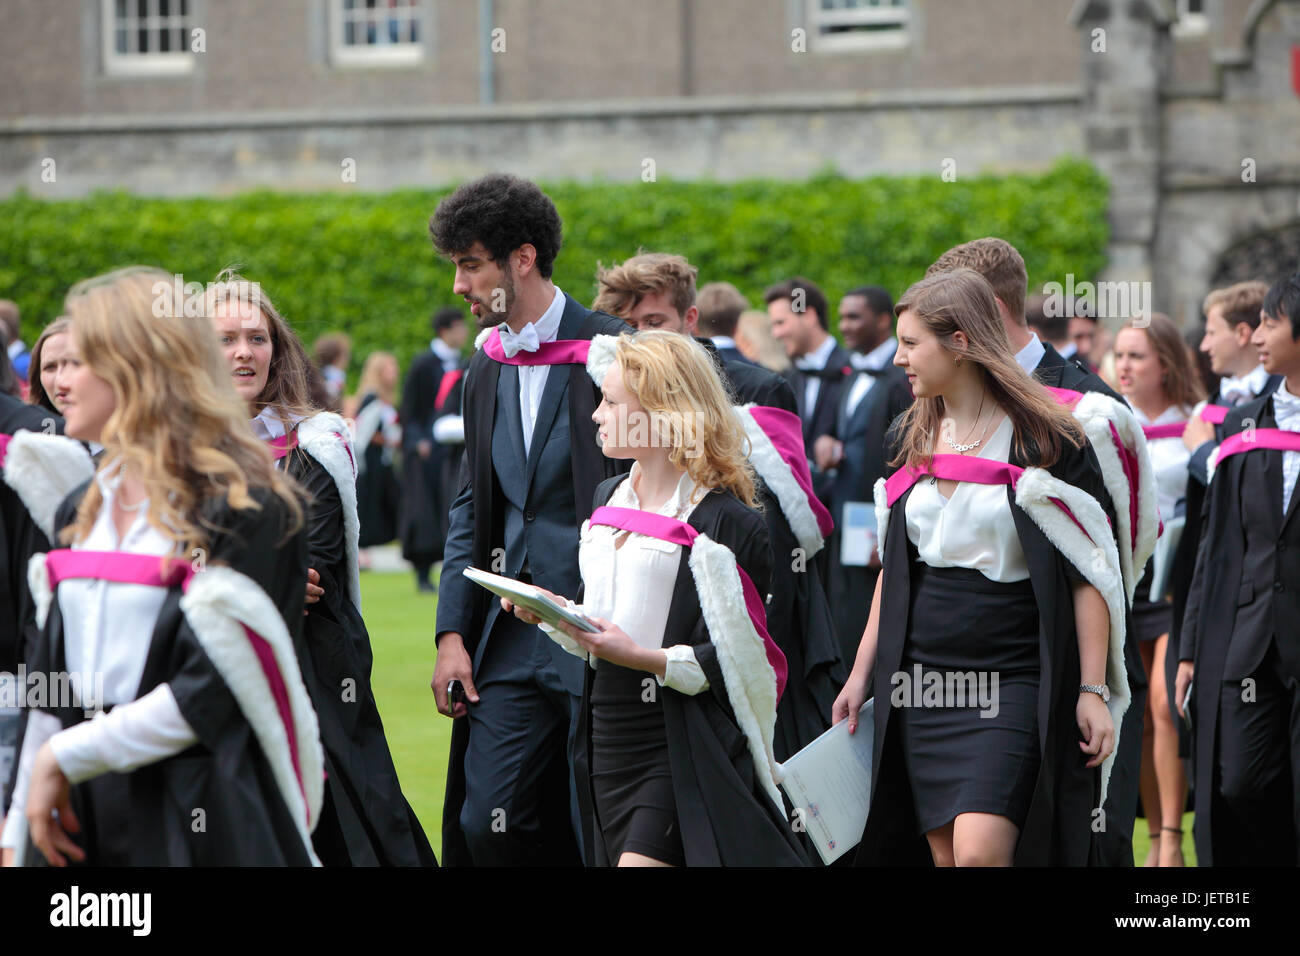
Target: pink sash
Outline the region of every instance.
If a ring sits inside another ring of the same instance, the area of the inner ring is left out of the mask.
[[[686,522],[636,509],[605,506],[595,509],[589,522],[594,525],[602,525],[642,534],[687,548],[691,547],[700,533]],[[777,699],[779,703],[787,680],[788,666],[784,654],[771,638],[767,630],[765,607],[755,585],[738,562],[736,566],[741,582],[746,608],[754,628],[763,641],[768,662],[775,673],[777,685]]]
[[[1060,405],[1072,409],[1083,397],[1083,393],[1069,389],[1045,386],[1047,390],[1055,399]]]
[[[764,406],[751,406],[749,411],[755,422],[771,441],[780,456],[787,465],[804,494],[815,517],[822,537],[827,539],[834,529],[834,522],[830,513],[816,496],[813,490],[810,471],[802,433],[802,423],[797,415],[780,408]]]
[[[1221,425],[1225,421],[1227,413],[1230,409],[1226,406],[1207,403],[1201,409],[1199,416],[1202,420],[1215,425]]]
[[[298,446],[296,430],[294,432],[283,435],[278,438],[266,440],[265,444],[272,452],[274,459],[279,460],[287,456],[292,450]]]
[[[1300,433],[1273,428],[1257,428],[1250,432],[1242,432],[1229,436],[1219,446],[1217,461],[1221,464],[1224,459],[1233,455],[1260,449],[1300,452]]]
[[[55,549],[46,554],[46,566],[52,591],[64,580],[78,578],[169,588],[180,586],[186,591],[196,573],[188,560],[175,557],[169,560],[166,575],[162,571],[163,559],[156,556],[119,552],[106,552],[66,549]],[[296,778],[305,801],[306,796],[301,777],[296,729],[293,722],[287,689],[270,643],[240,622],[267,680],[285,730]]]
[[[940,479],[991,485],[1008,485],[1014,490],[1025,469],[1005,462],[961,455],[942,454],[933,456],[928,466],[917,468],[909,466],[898,470],[886,480],[886,503],[889,508],[922,477],[929,476]],[[1050,498],[1052,502],[1092,541],[1090,536],[1065,502],[1057,498]]]
[[[1173,438],[1181,438],[1186,426],[1186,422],[1143,426],[1143,433],[1148,440],[1153,440]]]
[[[501,341],[499,328],[494,328],[484,343],[484,352],[491,358],[499,363],[520,366],[575,364],[586,365],[591,344],[590,340],[558,340],[554,342],[540,344],[536,352],[519,351],[514,357],[507,357]]]
[[[4,464],[7,452],[7,448],[12,436],[7,434],[0,433],[0,468]]]

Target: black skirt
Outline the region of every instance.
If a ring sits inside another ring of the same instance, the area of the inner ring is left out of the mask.
[[[1171,632],[1173,624],[1173,605],[1168,599],[1156,602],[1150,599],[1150,588],[1152,581],[1152,564],[1148,564],[1145,572],[1135,589],[1132,610],[1132,615],[1135,635],[1140,642],[1150,642]]]
[[[662,704],[659,697],[663,690],[651,674],[599,661],[593,681],[591,696],[591,776],[596,815],[609,863],[616,866],[623,852],[634,852],[674,866],[685,866],[672,783]]]
[[[1037,609],[1030,582],[998,583],[969,568],[932,568],[919,562],[913,573],[908,633],[899,674],[891,675],[891,703],[898,719],[905,762],[921,833],[944,826],[966,811],[1002,815],[1023,828],[1041,762],[1037,715],[1040,660]]]

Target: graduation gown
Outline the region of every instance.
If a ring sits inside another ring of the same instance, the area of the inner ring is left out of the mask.
[[[307,537],[299,531],[286,540],[287,510],[273,495],[258,491],[259,511],[236,511],[218,501],[203,507],[204,526],[215,526],[204,570],[194,574],[189,590],[171,586],[157,618],[136,699],[167,682],[184,718],[200,739],[184,751],[126,774],[106,774],[72,786],[72,802],[83,830],[72,838],[87,851],[87,865],[97,865],[106,852],[127,865],[307,865],[315,862],[308,834],[320,810],[322,763],[317,725],[293,656],[292,637],[299,631],[307,565]],[[29,666],[32,672],[67,673],[60,601],[47,590],[36,595],[44,625]],[[232,622],[232,615],[272,645],[293,716],[293,749],[248,637]],[[59,507],[54,525],[58,530],[74,521],[76,508],[90,484],[86,481]],[[82,708],[49,709],[66,728],[87,718]],[[33,579],[42,579],[44,554],[33,561]]]
[[[304,680],[319,717],[328,778],[322,821],[315,834],[316,849],[325,865],[437,865],[428,840],[401,790],[371,686],[372,652],[368,634],[360,612],[360,589],[357,562],[358,520],[351,447],[342,418],[326,411],[297,424],[297,446],[280,463],[311,495],[307,532],[310,567],[318,572],[324,593],[319,602],[307,606],[299,646]]]
[[[402,486],[399,534],[404,558],[412,562],[433,564],[441,560],[451,494],[441,481],[443,454],[442,447],[432,441],[432,428],[436,413],[436,402],[444,374],[442,362],[432,350],[425,350],[412,361],[403,388],[399,417],[402,424]],[[426,440],[434,444],[429,458],[422,458],[417,451],[418,443]]]
[[[1096,586],[1107,602],[1111,624],[1107,669],[1112,698],[1110,709],[1118,734],[1129,697],[1123,650],[1125,615],[1124,589],[1113,539],[1098,498],[1106,493],[1092,451],[1066,445],[1060,460],[1050,470],[1030,469],[1007,494],[1039,612],[1040,677],[1037,713],[1041,766],[1014,856],[1015,865],[1087,865],[1091,860],[1094,813],[1103,799],[1114,754],[1099,768],[1086,769],[1075,714],[1080,674],[1072,585],[1081,578]],[[860,865],[927,865],[933,862],[924,836],[920,834],[897,728],[890,705],[891,676],[900,670],[909,622],[911,569],[920,558],[906,530],[905,511],[911,488],[889,507],[883,478],[875,488],[884,577],[873,683],[874,723],[872,794],[870,809],[856,861]],[[1086,537],[1050,499],[1062,498],[1087,531]],[[1013,451],[1011,463],[1024,467]]]
[[[390,409],[373,393],[366,396],[358,410],[356,451],[358,468],[356,487],[360,528],[359,546],[363,548],[389,543],[397,536],[399,514],[401,506],[401,490],[392,464],[392,452],[388,446],[372,441],[375,436],[383,436],[386,430],[383,418],[383,409]]]
[[[694,548],[683,548],[662,645],[690,644],[709,682],[709,690],[690,696],[666,687],[656,688],[661,697],[677,817],[687,866],[790,866],[807,864],[786,811],[769,771],[759,766],[753,754],[765,746],[744,732],[747,699],[732,696],[717,649],[701,608],[701,592],[720,593],[722,584],[708,573],[695,552],[707,546],[698,539]],[[712,492],[697,504],[686,522],[717,544],[727,548],[761,594],[767,590],[771,558],[763,519],[728,492]],[[588,666],[574,760],[587,865],[610,865],[596,820],[590,774],[591,693],[595,670]],[[593,507],[604,506],[625,476],[618,475],[602,483],[595,493]],[[739,608],[740,627],[749,623],[738,594]]]

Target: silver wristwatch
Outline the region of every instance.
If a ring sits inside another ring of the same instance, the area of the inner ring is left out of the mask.
[[[1108,686],[1104,684],[1092,685],[1094,684],[1080,684],[1079,689],[1081,693],[1086,692],[1098,695],[1107,705],[1110,701],[1110,692]]]

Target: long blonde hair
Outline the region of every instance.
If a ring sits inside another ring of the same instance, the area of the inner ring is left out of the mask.
[[[246,303],[260,311],[266,321],[272,344],[272,356],[266,384],[255,402],[251,417],[269,405],[276,410],[287,433],[293,429],[295,418],[308,418],[320,411],[311,398],[310,381],[311,361],[303,344],[258,283],[249,281],[232,268],[227,268],[207,287],[204,310],[210,321],[221,304]]]
[[[1015,453],[1029,464],[1047,468],[1059,461],[1066,442],[1079,449],[1085,440],[1082,430],[1069,411],[1060,405],[1042,385],[1026,374],[1016,361],[990,285],[981,274],[967,267],[933,275],[912,285],[895,306],[896,316],[911,310],[948,351],[977,367],[995,402],[1002,407],[1013,423]],[[919,467],[929,463],[946,412],[943,397],[917,397],[901,421],[902,447],[891,464]],[[956,331],[963,331],[969,343],[964,351],[956,350],[950,340]]]
[[[750,507],[757,507],[754,474],[746,455],[744,431],[736,416],[727,391],[708,352],[689,337],[675,332],[649,330],[616,337],[615,360],[622,369],[625,387],[638,400],[660,433],[657,438],[668,445],[671,464],[686,471],[697,485],[707,489],[726,489]]]
[[[383,351],[369,353],[363,365],[356,394],[363,401],[367,394],[373,394],[387,404],[393,405],[395,400],[396,384],[383,384],[381,365],[391,362],[399,370],[396,357],[391,353]]]
[[[294,482],[275,470],[266,450],[250,431],[246,405],[236,392],[208,317],[187,316],[182,302],[163,307],[167,299],[155,293],[159,283],[170,286],[173,276],[148,267],[130,267],[75,284],[64,303],[80,359],[113,390],[116,406],[102,429],[103,463],[119,463],[145,486],[149,501],[147,520],[186,554],[208,545],[210,532],[220,530],[202,517],[201,509],[208,501],[224,499],[235,510],[259,510],[251,491],[264,488],[282,500],[290,515],[288,534],[302,526],[303,513]],[[64,544],[87,536],[103,503],[98,483],[92,482],[77,511],[75,521],[61,533]]]

